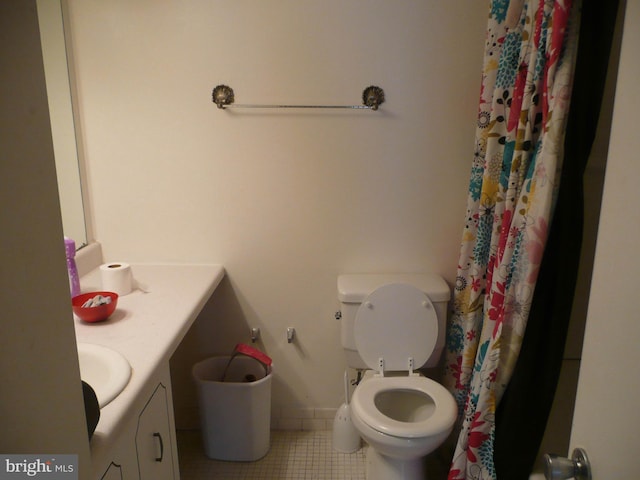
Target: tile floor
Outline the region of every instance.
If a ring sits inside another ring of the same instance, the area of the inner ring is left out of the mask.
[[[365,480],[365,459],[364,448],[353,454],[343,454],[332,450],[332,434],[331,430],[301,431],[275,430],[271,432],[271,444],[269,453],[263,458],[254,462],[229,462],[213,460],[206,457],[202,448],[200,431],[195,430],[177,431],[181,480],[212,480],[216,479],[231,480]]]

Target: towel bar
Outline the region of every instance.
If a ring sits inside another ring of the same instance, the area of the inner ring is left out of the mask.
[[[213,89],[212,96],[212,101],[216,104],[219,109],[234,108],[251,108],[274,109],[367,109],[376,111],[381,103],[385,102],[385,95],[382,88],[375,86],[370,86],[364,89],[362,96],[363,105],[297,105],[275,104],[235,104],[235,95],[233,89],[226,85],[218,85]]]

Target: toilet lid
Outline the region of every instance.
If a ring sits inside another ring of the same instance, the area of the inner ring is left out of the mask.
[[[367,366],[374,370],[397,371],[409,370],[409,358],[413,359],[413,368],[420,368],[426,363],[434,349],[438,333],[438,324],[435,309],[427,295],[416,287],[405,284],[389,284],[377,288],[363,301],[356,314],[354,329],[356,348]],[[383,367],[379,364],[383,359]]]

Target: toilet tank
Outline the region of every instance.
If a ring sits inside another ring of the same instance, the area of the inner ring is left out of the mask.
[[[436,274],[347,274],[338,276],[338,297],[341,304],[341,343],[345,351],[348,366],[358,369],[365,369],[369,368],[364,362],[357,351],[354,334],[354,325],[357,310],[364,299],[377,288],[387,284],[400,283],[412,285],[425,293],[429,298],[434,306],[438,320],[438,337],[433,352],[423,367],[436,367],[444,349],[448,302],[450,298],[450,290],[443,278]]]

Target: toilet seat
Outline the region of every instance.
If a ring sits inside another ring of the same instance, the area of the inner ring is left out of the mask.
[[[356,314],[354,326],[354,334],[357,351],[368,367],[381,373],[385,371],[412,371],[423,366],[427,362],[435,347],[438,336],[438,324],[436,311],[428,296],[416,287],[406,284],[394,283],[381,286],[364,299]]]
[[[457,406],[455,400],[446,388],[434,381],[422,376],[408,376],[390,377],[372,376],[362,381],[354,391],[351,402],[352,413],[358,416],[360,420],[376,431],[395,437],[406,438],[413,438],[437,435],[450,429],[454,424],[457,413]],[[434,407],[433,411],[429,417],[421,421],[409,422],[399,421],[391,418],[381,412],[376,404],[376,398],[379,394],[392,391],[405,392],[413,392],[427,396],[433,401]]]

